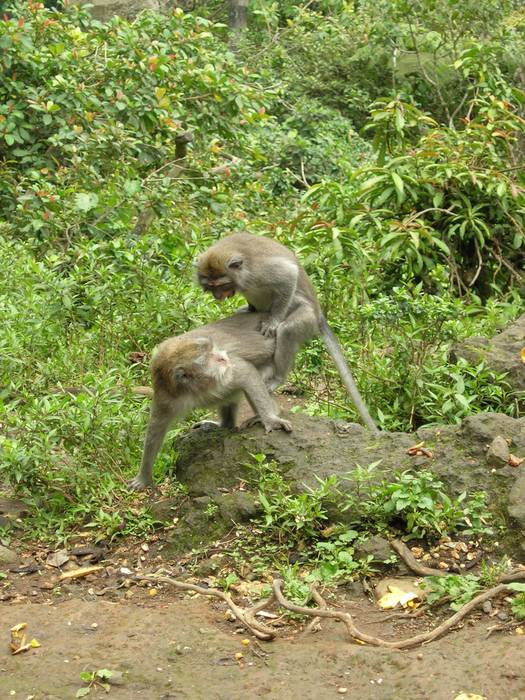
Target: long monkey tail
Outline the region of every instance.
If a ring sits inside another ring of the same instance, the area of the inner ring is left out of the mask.
[[[319,325],[321,334],[325,342],[329,353],[334,361],[344,385],[349,393],[360,416],[364,423],[372,432],[377,433],[379,430],[369,413],[356,385],[351,372],[346,361],[340,344],[337,338],[328,324],[324,316],[321,314]]]

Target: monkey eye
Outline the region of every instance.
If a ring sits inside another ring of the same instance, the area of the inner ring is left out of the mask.
[[[174,369],[174,375],[177,380],[179,380],[185,377],[186,376],[186,372],[184,368],[184,367],[179,366]]]
[[[242,258],[238,257],[233,257],[228,263],[227,267],[230,269],[240,269],[242,266],[243,262]]]

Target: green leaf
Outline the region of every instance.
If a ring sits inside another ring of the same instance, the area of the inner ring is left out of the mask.
[[[392,171],[391,176],[395,187],[397,192],[398,204],[401,205],[405,198],[404,185],[402,178],[396,173]]]
[[[94,193],[77,193],[75,196],[75,209],[78,211],[82,211],[87,212],[96,207],[98,203],[98,196]]]
[[[141,187],[141,180],[126,180],[123,188],[126,195],[132,196],[140,191]]]
[[[511,589],[511,590],[519,592],[525,592],[525,583],[514,582],[512,583],[507,584],[507,588]]]
[[[78,689],[75,697],[77,698],[81,698],[87,696],[91,691],[91,687],[83,687],[85,688],[80,688]]]

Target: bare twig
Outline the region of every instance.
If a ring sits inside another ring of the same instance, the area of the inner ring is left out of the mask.
[[[483,264],[483,262],[477,239],[474,239],[475,248],[478,260],[478,266],[474,275],[472,279],[469,284],[470,288],[474,285],[481,271]]]

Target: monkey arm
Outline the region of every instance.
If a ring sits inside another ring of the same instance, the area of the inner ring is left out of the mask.
[[[261,332],[265,335],[274,336],[279,325],[284,321],[288,314],[297,289],[299,274],[299,269],[297,265],[289,260],[281,258],[274,258],[269,261],[266,278],[271,280],[271,295],[272,299],[269,311],[270,317],[268,321],[261,323]]]

